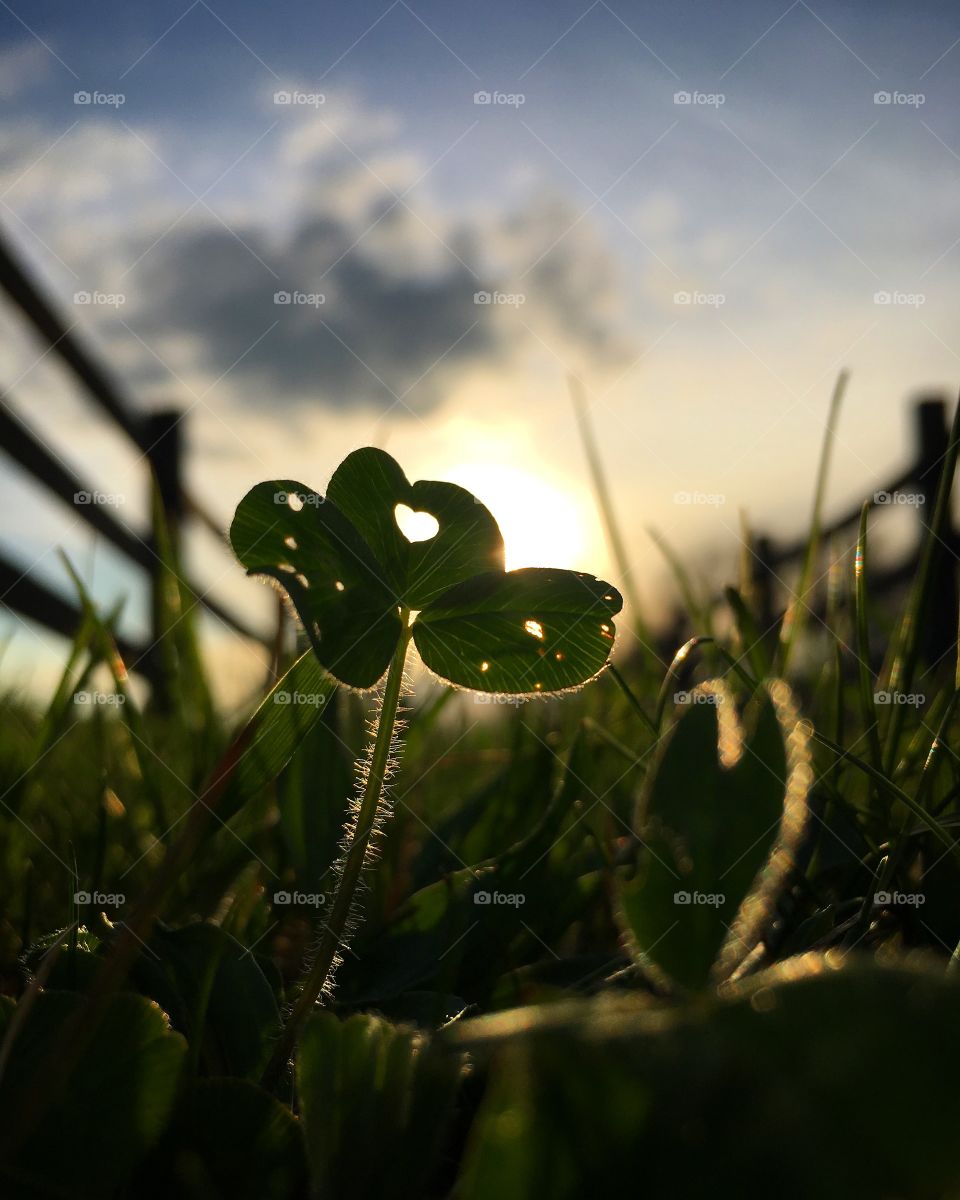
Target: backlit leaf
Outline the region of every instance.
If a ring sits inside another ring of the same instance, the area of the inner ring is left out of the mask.
[[[557,569],[528,568],[504,573],[486,573],[451,589],[422,612],[414,625],[414,642],[425,664],[439,676],[462,687],[490,693],[543,694],[577,686],[594,677],[606,663],[616,638],[612,617],[622,609],[622,599],[616,589],[590,575]]]

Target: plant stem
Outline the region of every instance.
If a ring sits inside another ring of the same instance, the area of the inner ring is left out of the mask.
[[[303,1025],[312,1011],[328,980],[353,906],[354,897],[363,869],[371,836],[376,827],[380,802],[387,770],[401,691],[407,651],[412,631],[409,610],[401,608],[403,630],[386,677],[375,738],[363,791],[349,847],[346,851],[329,918],[325,923],[315,959],[262,1080],[263,1086],[272,1089],[278,1082],[292,1053]]]

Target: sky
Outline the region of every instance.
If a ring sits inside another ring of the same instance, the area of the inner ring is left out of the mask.
[[[951,4],[795,3],[378,3],[50,3],[0,0],[0,229],[138,406],[184,408],[190,486],[225,525],[244,490],[262,477],[295,477],[320,490],[344,454],[371,441],[390,449],[412,477],[454,478],[484,498],[505,527],[509,564],[574,567],[613,577],[567,390],[571,373],[582,379],[644,606],[662,615],[676,597],[647,531],[655,526],[708,578],[733,578],[742,509],[756,528],[790,538],[804,529],[831,388],[841,367],[851,372],[834,458],[828,511],[846,510],[911,458],[910,400],[919,393],[955,393],[960,370],[956,296],[960,272],[960,13]],[[143,465],[6,304],[0,305],[0,383],[7,402],[135,529],[145,522]],[[124,629],[146,633],[145,581],[4,459],[0,483],[0,550],[49,584],[66,587],[56,548],[65,547],[103,604],[129,594]],[[271,599],[199,534],[186,543],[191,572],[220,599],[257,620],[268,620]],[[4,612],[0,637],[12,637],[5,664],[22,678],[47,679],[63,655],[63,642]],[[213,628],[250,675],[258,656]],[[881,533],[906,535],[908,514],[883,514]]]

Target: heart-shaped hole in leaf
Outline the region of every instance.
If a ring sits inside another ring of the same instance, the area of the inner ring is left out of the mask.
[[[398,463],[382,450],[367,446],[349,455],[336,470],[328,486],[327,499],[337,505],[363,537],[382,569],[382,576],[402,602],[412,610],[420,610],[452,586],[482,572],[504,569],[503,539],[493,515],[469,492],[451,483],[423,480],[411,484]],[[406,508],[420,520],[430,515],[437,525],[413,529],[414,537],[398,523],[397,507]]]
[[[432,514],[422,511],[415,511],[406,504],[398,503],[393,510],[397,526],[409,543],[417,543],[429,541],[436,536],[440,528],[438,520]]]

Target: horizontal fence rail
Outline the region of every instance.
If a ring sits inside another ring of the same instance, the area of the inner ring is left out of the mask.
[[[181,527],[185,519],[193,519],[224,542],[224,529],[196,498],[185,490],[182,479],[182,410],[166,410],[141,416],[27,272],[0,233],[0,287],[26,319],[49,353],[59,358],[96,406],[125,434],[148,465],[167,536],[175,550],[179,547]],[[133,531],[100,504],[83,501],[97,490],[70,470],[0,395],[0,449],[130,561],[148,574],[151,583],[153,635],[149,644],[138,646],[123,638],[117,641],[122,653],[156,684],[159,658],[153,651],[161,634],[160,595],[166,565],[159,553],[160,529]],[[81,610],[38,580],[29,578],[6,558],[0,556],[0,603],[64,636],[72,636],[81,620]],[[260,632],[183,578],[179,582],[196,601],[235,633],[268,645],[272,636]]]
[[[932,519],[936,491],[948,447],[947,404],[941,397],[924,397],[913,406],[915,452],[913,466],[875,490],[866,500],[872,508],[896,507],[894,497],[899,493],[910,492],[917,525],[916,549],[899,565],[870,571],[869,589],[882,597],[908,585],[917,568],[921,546],[929,533],[928,517]],[[948,513],[947,529],[939,531],[934,554],[932,600],[923,631],[924,652],[929,662],[936,662],[957,643],[958,595],[956,564],[960,556],[960,539]],[[807,538],[780,545],[768,537],[760,536],[755,539],[753,584],[763,629],[770,629],[777,623],[787,589],[779,572],[801,564],[807,548]],[[855,538],[861,510],[859,505],[820,528],[820,540],[824,544],[849,530]],[[809,601],[812,611],[822,618],[825,605],[822,599]]]

